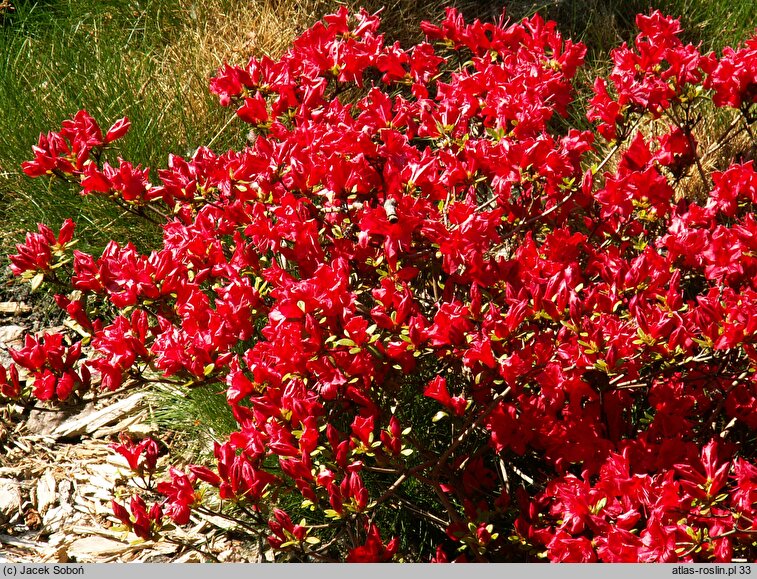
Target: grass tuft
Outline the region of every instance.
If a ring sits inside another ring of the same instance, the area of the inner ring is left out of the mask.
[[[216,384],[202,386],[188,390],[175,388],[165,385],[158,386],[152,392],[152,399],[155,410],[153,418],[163,433],[170,432],[174,434],[174,451],[188,463],[212,461],[213,442],[225,440],[232,432],[237,430],[238,426],[227,402],[223,386]]]

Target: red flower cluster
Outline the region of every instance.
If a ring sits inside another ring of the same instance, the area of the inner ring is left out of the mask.
[[[608,84],[604,78],[597,78],[594,85],[595,95],[592,99],[588,116],[590,120],[599,121],[598,130],[608,140],[618,138],[618,128],[632,111],[646,112],[657,118],[675,103],[692,99],[694,92],[690,93],[714,68],[717,61],[712,54],[702,56],[697,47],[682,42],[679,37],[680,21],[663,16],[658,10],[649,16],[637,15],[636,22],[639,32],[634,41],[634,50],[624,44],[610,53],[615,66],[609,76],[613,90],[618,95],[614,98],[608,93]],[[623,126],[621,133],[626,132]]]
[[[346,562],[357,563],[371,563],[391,561],[397,551],[399,546],[399,542],[397,538],[393,538],[389,543],[385,545],[382,540],[377,527],[372,524],[368,524],[367,536],[365,544],[352,549],[346,559]]]
[[[746,42],[746,46],[735,50],[726,46],[723,55],[707,80],[705,86],[714,90],[713,102],[719,106],[726,106],[748,110],[751,105],[757,102],[757,39],[753,38]]]
[[[756,40],[719,58],[680,41],[679,22],[656,13],[638,17],[639,36],[613,52],[614,70],[596,81],[588,115],[596,130],[563,129],[586,48],[566,40],[538,16],[514,24],[468,23],[452,9],[440,25],[423,24],[429,40],[410,49],[386,44],[376,16],[342,10],[310,28],[281,59],[254,58],[244,67],[223,66],[210,89],[252,127],[255,137],[246,149],[219,154],[202,147],[189,159],[172,156],[153,187],[147,170],[119,158],[117,167],[98,157],[101,147],[125,131],[126,121],[103,138],[85,112],[36,149],[30,175],[57,171],[77,177],[82,188],[167,216],[161,246],[147,255],[112,241],[99,257],[76,251],[51,265],[51,254],[67,255],[72,237],[39,228],[13,258],[14,272],[47,272],[59,262],[55,279],[79,293],[56,298],[92,345],[91,359],[80,365],[80,342],[65,347],[60,337],[29,338],[13,358],[33,376],[37,397],[61,400],[89,383],[90,367],[104,389],[157,379],[222,389],[239,428],[214,446],[214,464],[172,468],[155,489],[167,499],[151,511],[132,498],[131,512],[114,502],[116,517],[143,539],[159,532],[163,513],[178,524],[187,524],[193,509],[210,509],[209,494],[217,493],[226,515],[267,536],[275,552],[306,560],[384,561],[416,554],[425,560],[518,561],[541,555],[555,561],[666,561],[754,559],[755,476],[753,439],[757,421],[757,177],[752,162],[702,163],[730,134],[707,144],[695,121],[707,102],[733,107],[730,129],[751,133]],[[155,468],[153,447],[123,443],[115,448],[135,467]],[[426,529],[427,545],[399,542],[404,516]],[[14,367],[0,375],[3,396],[19,396],[23,383]],[[687,183],[702,195],[684,195]]]
[[[115,168],[105,162],[101,171],[93,164],[86,165],[82,174],[81,185],[83,189],[82,194],[98,193],[108,195],[116,195],[128,203],[137,204],[142,204],[150,200],[148,193],[150,186],[148,179],[149,170],[142,170],[140,166],[135,167],[130,163],[119,158],[119,167]]]
[[[125,458],[131,470],[141,475],[155,472],[157,461],[159,454],[159,448],[157,442],[148,436],[136,444],[126,435],[122,433],[119,437],[120,442],[111,444],[110,448]]]
[[[10,269],[14,275],[23,276],[27,279],[32,279],[41,274],[36,284],[38,287],[46,274],[52,274],[52,269],[61,265],[60,259],[72,244],[75,226],[74,222],[70,219],[66,219],[63,224],[57,236],[49,227],[43,224],[38,224],[38,233],[27,232],[25,243],[16,245],[18,253],[9,257],[11,262]]]
[[[45,334],[40,339],[27,334],[23,348],[11,348],[9,352],[16,365],[26,370],[29,377],[26,381],[31,382],[33,396],[42,401],[65,401],[74,393],[80,394],[90,388],[91,375],[86,365],[79,364],[82,352],[82,341],[77,342],[69,346],[64,346],[64,334]],[[18,384],[18,371],[12,366],[11,375],[14,386],[9,393],[15,394],[14,398],[21,394]]]
[[[125,117],[119,120],[109,129],[104,137],[98,124],[86,111],[80,110],[73,119],[64,121],[60,131],[40,135],[38,145],[33,148],[35,158],[31,161],[24,162],[22,166],[24,173],[31,177],[53,174],[60,176],[77,175],[85,168],[93,152],[97,153],[106,145],[124,136],[130,127],[130,121]]]
[[[148,511],[145,501],[138,495],[133,495],[129,503],[129,509],[128,509],[113,499],[112,506],[114,514],[119,521],[128,529],[141,539],[146,540],[151,540],[156,538],[162,527],[163,519],[163,512],[161,503],[154,503]]]
[[[188,475],[172,467],[169,469],[170,480],[160,482],[157,486],[157,491],[167,497],[165,501],[168,505],[164,512],[175,522],[181,525],[189,522],[192,507],[199,503],[198,498],[193,485],[195,478],[191,473]]]
[[[633,473],[628,453],[610,455],[600,470],[597,482],[590,485],[586,472],[582,478],[570,475],[551,481],[541,495],[524,510],[524,514],[515,524],[522,536],[546,545],[549,558],[554,561],[587,562],[599,560],[607,562],[671,562],[701,559],[723,562],[732,560],[734,544],[747,539],[757,528],[754,523],[757,473],[754,465],[741,458],[722,461],[722,446],[711,440],[701,451],[701,457],[652,475]],[[541,512],[538,518],[532,515]]]
[[[294,525],[289,515],[281,509],[275,508],[273,510],[274,518],[267,523],[273,534],[268,537],[269,544],[275,549],[281,549],[289,543],[294,544],[299,543],[305,540],[307,533],[307,527],[300,525]]]

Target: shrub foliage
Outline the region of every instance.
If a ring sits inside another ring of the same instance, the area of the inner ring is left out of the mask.
[[[467,23],[451,8],[440,25],[423,24],[428,41],[407,49],[385,42],[376,15],[338,11],[311,27],[281,59],[253,58],[246,67],[223,66],[209,88],[251,128],[248,147],[219,154],[202,147],[190,159],[172,155],[156,176],[113,153],[130,124],[123,118],[105,132],[85,110],[41,138],[23,171],[98,195],[163,226],[163,246],[147,255],[113,240],[98,257],[75,250],[74,223],[66,220],[58,233],[41,224],[10,258],[12,272],[34,285],[54,285],[58,305],[67,312],[72,333],[29,336],[0,375],[2,397],[19,402],[69,403],[89,391],[148,386],[155,381],[223,389],[238,429],[213,447],[213,462],[159,467],[159,447],[152,439],[116,443],[144,490],[112,508],[125,529],[144,539],[157,538],[170,523],[187,524],[194,512],[213,513],[236,522],[239,531],[265,539],[280,560],[665,561],[756,559],[757,469],[753,463],[757,422],[757,172],[748,158],[722,159],[722,150],[742,138],[753,148],[757,93],[757,37],[717,57],[681,41],[678,21],[659,14],[639,15],[635,41],[612,50],[613,69],[594,81],[586,131],[571,127],[575,76],[586,52],[538,16],[515,23]]]

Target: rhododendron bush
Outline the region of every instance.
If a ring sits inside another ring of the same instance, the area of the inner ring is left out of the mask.
[[[23,171],[112,201],[163,226],[163,246],[147,254],[113,240],[98,257],[75,249],[74,222],[28,234],[10,259],[12,272],[36,286],[50,283],[74,333],[28,336],[0,377],[3,398],[63,405],[90,391],[142,387],[159,380],[189,388],[205,385],[224,392],[239,428],[215,446],[207,464],[160,463],[155,441],[124,438],[113,448],[126,457],[141,491],[113,503],[114,516],[141,539],[158,538],[169,524],[188,524],[196,512],[222,515],[246,535],[261,537],[280,561],[721,561],[757,559],[757,346],[757,170],[748,155],[724,160],[723,151],[746,140],[753,155],[757,105],[757,37],[718,56],[681,41],[678,21],[657,13],[637,16],[638,36],[611,52],[612,70],[594,81],[584,121],[574,100],[586,47],[565,39],[538,15],[518,23],[467,23],[451,8],[440,25],[423,24],[427,41],[407,49],[385,41],[376,15],[337,12],[310,28],[281,59],[254,58],[244,67],[225,65],[209,88],[252,129],[247,148],[220,153],[201,147],[190,159],[171,155],[164,170],[150,171],[117,156],[117,144],[130,128],[126,118],[104,131],[85,110],[40,139]]]

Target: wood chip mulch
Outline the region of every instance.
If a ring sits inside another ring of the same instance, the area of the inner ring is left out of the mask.
[[[256,546],[236,539],[211,518],[194,517],[189,525],[169,531],[158,541],[144,541],[124,531],[114,529],[119,523],[112,513],[111,501],[116,497],[123,504],[137,489],[131,480],[127,462],[108,447],[121,432],[140,437],[155,431],[146,393],[138,391],[96,400],[85,400],[81,407],[71,411],[42,408],[30,411],[13,405],[0,408],[0,563],[43,562],[54,563],[77,562],[258,562],[266,558]],[[0,364],[8,364],[7,347],[19,345],[25,328],[21,324],[1,322],[0,327]],[[12,305],[2,304],[7,311]]]

